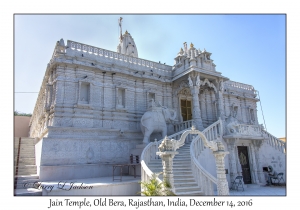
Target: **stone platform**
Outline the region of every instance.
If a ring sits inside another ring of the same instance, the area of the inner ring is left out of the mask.
[[[113,177],[104,177],[84,179],[65,180],[63,181],[57,180],[59,181],[52,181],[42,182],[42,196],[74,196],[72,195],[80,196],[87,196],[91,195],[100,196],[134,196],[138,195],[137,193],[141,191],[139,182],[142,181],[138,175],[135,179],[133,176],[122,176],[122,181],[113,181]],[[115,176],[116,179],[121,177]]]

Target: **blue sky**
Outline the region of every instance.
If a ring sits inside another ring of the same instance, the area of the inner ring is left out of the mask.
[[[140,58],[165,63],[169,65],[174,65],[174,58],[183,46],[183,42],[193,43],[196,48],[205,49],[212,53],[211,57],[216,65],[216,69],[231,80],[252,85],[259,91],[267,130],[276,137],[282,137],[286,136],[286,42],[286,15],[125,15],[15,15],[15,55],[14,83],[15,92],[39,92],[47,64],[51,58],[56,41],[62,38],[66,41],[71,40],[110,50],[115,51],[118,44],[118,17],[123,16],[123,33],[126,29],[134,38]],[[15,93],[15,110],[32,114],[38,93]],[[263,123],[261,108],[258,102],[258,114],[259,122]]]

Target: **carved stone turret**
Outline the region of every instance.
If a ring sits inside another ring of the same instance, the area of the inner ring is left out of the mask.
[[[138,53],[136,45],[134,41],[134,40],[130,34],[126,31],[122,36],[120,40],[120,42],[117,48],[117,52],[120,53],[130,56],[134,57],[138,57]]]

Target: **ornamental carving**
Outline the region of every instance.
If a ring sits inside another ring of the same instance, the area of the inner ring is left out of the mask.
[[[180,95],[191,96],[192,96],[190,91],[191,90],[187,88],[183,88],[179,93]]]
[[[206,78],[202,83],[201,81],[201,86],[205,86],[206,85],[211,88],[213,88],[216,93],[217,91],[217,89],[213,83],[209,82],[210,81]]]

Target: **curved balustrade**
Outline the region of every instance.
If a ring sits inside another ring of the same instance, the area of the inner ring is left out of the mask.
[[[262,133],[265,138],[266,136],[268,140],[267,141],[268,144],[277,150],[283,153],[286,153],[286,143],[277,138],[266,131],[264,130],[262,130]]]
[[[191,155],[191,166],[193,174],[198,185],[199,187],[200,185],[202,190],[205,195],[214,195],[213,189],[214,187],[214,183],[216,186],[217,182],[217,178],[214,177],[210,174],[201,166],[199,161],[198,161],[197,157],[200,156],[201,151],[203,151],[204,147],[203,143],[200,137],[198,136],[192,141],[190,149]]]
[[[199,136],[193,139],[190,149],[191,157],[191,166],[193,174],[195,179],[205,195],[213,195],[214,184],[217,184],[217,178],[213,176],[203,168],[197,158],[199,157],[201,153],[204,149],[204,144]],[[149,164],[151,160],[160,158],[155,154],[158,150],[158,145],[163,141],[161,140],[157,142],[152,142],[148,144],[145,148],[142,153],[141,158],[142,178],[141,176],[142,181],[149,181],[151,177],[153,172],[149,169],[147,165]],[[206,137],[209,141],[213,141],[217,139],[221,136],[223,131],[222,128],[222,122],[220,118],[219,120],[208,127],[202,132]],[[190,129],[188,128],[167,137],[171,138],[169,139],[174,139],[178,140],[182,137],[180,136],[186,131]]]
[[[153,173],[148,167],[147,165],[149,164],[150,160],[157,159],[158,159],[156,153],[158,150],[158,145],[163,141],[161,140],[157,142],[150,142],[144,149],[141,155],[141,179],[143,182],[147,182],[150,180]]]
[[[122,63],[126,64],[130,63],[136,65],[142,66],[150,69],[157,72],[154,72],[165,76],[171,76],[172,72],[172,67],[167,65],[158,63],[143,59],[133,57],[129,56],[119,53],[92,46],[72,41],[68,40],[67,43],[67,48],[73,51],[79,51],[83,53],[89,54],[112,60],[117,60]]]
[[[198,159],[200,157],[201,153],[204,149],[204,144],[202,140],[198,135],[196,138],[194,138],[190,146],[191,160],[192,171],[196,181],[197,182],[199,186],[201,186],[202,190],[205,195],[214,195],[213,190],[214,184],[217,184],[217,178],[213,176],[202,167]],[[220,118],[219,120],[208,127],[202,131],[202,132],[209,141],[213,141],[218,139],[222,134],[222,121]]]
[[[204,134],[208,141],[212,141],[217,139],[218,138],[222,136],[223,132],[222,124],[222,120],[220,118],[219,120],[209,126],[202,131],[203,135]]]
[[[141,179],[144,183],[145,182],[149,181],[153,173],[148,167],[148,163],[149,164],[151,160],[159,159],[159,156],[155,154],[158,150],[158,147],[161,143],[163,139],[160,140],[155,142],[150,142],[144,149],[141,155]],[[189,129],[188,127],[187,129],[183,130],[172,135],[168,136],[169,137],[167,138],[179,140],[182,134],[182,133]]]

